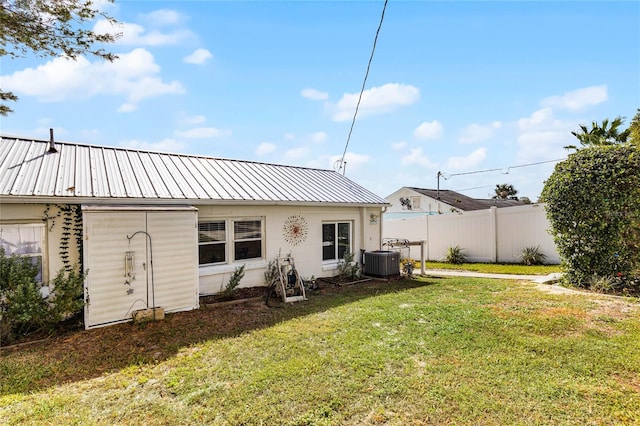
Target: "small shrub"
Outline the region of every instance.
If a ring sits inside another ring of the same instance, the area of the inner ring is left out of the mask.
[[[224,288],[222,292],[223,295],[227,296],[231,295],[240,284],[241,281],[245,274],[244,270],[246,266],[243,264],[235,269],[230,278],[229,281]]]
[[[0,342],[11,342],[27,334],[35,332],[52,332],[60,321],[77,313],[84,307],[83,292],[83,283],[86,275],[77,271],[77,267],[66,273],[62,268],[50,283],[52,291],[49,297],[43,298],[41,291],[43,285],[36,280],[40,265],[34,265],[31,258],[15,255],[5,257],[5,251],[0,247]]]
[[[53,321],[60,321],[79,312],[84,307],[84,290],[83,292],[84,282],[87,272],[81,274],[77,266],[65,273],[64,269],[60,270],[54,279],[50,284],[53,288],[52,294],[48,298],[52,305],[51,310]]]
[[[458,244],[454,247],[449,247],[445,256],[444,259],[445,262],[453,264],[461,264],[466,262],[466,258],[463,252],[464,250]]]
[[[522,251],[520,257],[523,264],[528,266],[537,265],[543,264],[546,258],[545,254],[541,252],[539,246],[534,247],[525,247]]]
[[[344,258],[340,260],[338,264],[338,274],[341,279],[356,279],[360,277],[360,267],[358,263],[354,261],[354,254],[349,252],[344,254]]]
[[[269,261],[266,268],[264,272],[264,283],[268,288],[274,281],[279,280],[278,264],[277,259],[272,259],[274,260]]]

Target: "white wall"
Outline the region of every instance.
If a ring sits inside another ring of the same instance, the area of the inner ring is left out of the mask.
[[[45,253],[43,260],[44,281],[54,278],[58,272],[64,267],[60,254],[60,244],[62,233],[62,217],[56,217],[58,213],[58,209],[52,204],[48,209],[46,204],[22,204],[0,203],[0,220],[4,223],[17,223],[21,224],[38,223],[43,223],[46,225],[45,234]],[[69,260],[71,265],[78,264],[79,258],[75,237],[73,234],[69,242]]]
[[[443,213],[450,213],[452,210],[459,211],[450,205],[405,187],[404,187],[384,198],[392,205],[387,210],[388,213],[424,213],[437,214],[438,212]],[[412,207],[410,210],[403,206],[400,200],[402,198],[409,198],[412,202]],[[419,206],[415,204],[417,198]]]
[[[337,263],[322,263],[322,223],[326,221],[352,221],[352,249],[356,260],[360,259],[360,250],[379,250],[382,236],[382,217],[380,208],[323,205],[315,207],[249,205],[227,206],[198,205],[198,220],[222,218],[265,217],[265,245],[264,260],[246,261],[245,276],[241,282],[240,287],[264,286],[264,271],[269,261],[276,258],[280,252],[284,255],[291,253],[295,260],[297,269],[304,278],[333,276],[337,274]],[[49,278],[53,278],[58,270],[63,267],[59,254],[60,239],[62,231],[62,218],[45,219],[46,204],[22,204],[0,203],[0,219],[4,222],[19,222],[24,223],[44,221],[47,225],[46,239],[47,249],[46,261]],[[233,263],[223,265],[199,267],[197,272],[199,276],[200,293],[218,293],[228,281],[232,273],[241,263]],[[285,220],[292,215],[299,215],[305,218],[308,224],[308,235],[304,243],[294,246],[288,243],[283,236],[283,228]],[[73,237],[69,248],[72,264],[78,262],[78,252]],[[52,206],[50,216],[58,212]]]
[[[474,262],[488,262],[517,263],[523,248],[539,246],[542,253],[546,254],[546,263],[561,263],[552,237],[548,232],[550,225],[546,216],[543,203],[503,208],[497,208],[453,214],[434,215],[394,220],[385,220],[383,224],[383,238],[402,238],[411,241],[427,240],[425,258],[434,261],[442,260],[448,248],[458,245],[462,248],[467,259]],[[411,246],[411,258],[420,259],[420,247]]]
[[[337,263],[322,263],[322,223],[329,221],[348,221],[352,223],[352,250],[355,255],[355,259],[359,260],[361,250],[380,250],[382,220],[379,208],[343,207],[322,206],[314,207],[268,206],[243,206],[199,206],[199,221],[210,219],[253,217],[265,217],[265,257],[260,260],[199,267],[200,293],[207,294],[219,292],[228,281],[235,268],[245,263],[245,276],[240,283],[240,287],[264,286],[264,272],[268,262],[276,258],[279,254],[286,255],[290,253],[294,259],[297,269],[303,278],[335,276],[337,272]],[[292,245],[284,239],[283,225],[289,216],[298,215],[304,218],[309,226],[306,240],[298,245]]]

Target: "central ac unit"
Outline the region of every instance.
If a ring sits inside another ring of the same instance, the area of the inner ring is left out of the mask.
[[[393,251],[373,251],[364,253],[364,275],[384,278],[391,277],[395,277],[400,275],[400,253]]]

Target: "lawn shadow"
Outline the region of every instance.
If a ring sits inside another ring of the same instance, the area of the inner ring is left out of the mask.
[[[0,395],[35,392],[50,387],[70,382],[94,378],[108,372],[114,372],[131,366],[157,363],[174,356],[179,350],[202,342],[236,336],[252,331],[266,328],[287,320],[313,314],[368,298],[434,284],[439,279],[431,277],[407,280],[372,280],[344,286],[322,283],[317,290],[309,291],[308,300],[273,308],[267,307],[262,299],[253,299],[237,304],[204,304],[198,310],[168,314],[162,321],[139,324],[124,323],[96,329],[76,331],[41,341],[9,348],[3,348],[0,352]]]

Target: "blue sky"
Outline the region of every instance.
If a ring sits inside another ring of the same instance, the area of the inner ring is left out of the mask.
[[[108,48],[120,57],[112,64],[90,56],[73,62],[62,58],[3,58],[0,71],[2,87],[20,96],[14,113],[2,119],[2,134],[47,139],[52,127],[58,140],[332,169],[343,154],[384,1],[261,2],[183,1],[117,1],[104,9],[121,23],[116,29],[97,21],[96,30],[122,32],[123,36]],[[566,158],[565,146],[576,142],[570,132],[595,120],[625,116],[627,126],[640,104],[640,2],[470,1],[389,1],[365,89],[346,155],[346,176],[383,197],[404,186],[435,188],[440,170],[440,188],[456,190],[473,197],[490,198],[497,183],[508,183],[535,202],[557,159]]]

